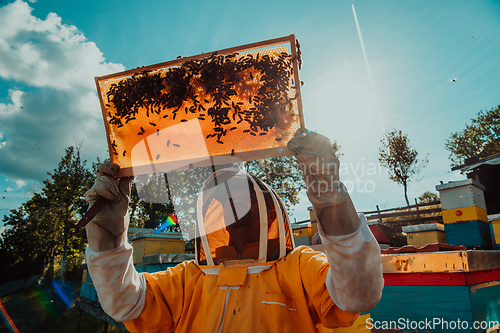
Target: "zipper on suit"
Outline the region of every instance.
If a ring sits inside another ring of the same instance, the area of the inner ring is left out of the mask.
[[[224,306],[222,315],[219,327],[218,332],[219,333],[221,332],[223,321],[224,319],[227,306],[228,296],[229,298],[229,293],[231,288],[229,287],[228,286],[227,291]]]

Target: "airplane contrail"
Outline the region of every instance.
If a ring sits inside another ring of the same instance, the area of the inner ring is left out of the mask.
[[[352,3],[352,8],[355,21],[361,46],[365,62],[367,69],[370,82],[375,101],[375,103],[379,119],[382,129],[383,133],[385,133],[385,129],[381,115],[377,97],[373,81],[369,64],[361,32],[355,10],[354,6]]]

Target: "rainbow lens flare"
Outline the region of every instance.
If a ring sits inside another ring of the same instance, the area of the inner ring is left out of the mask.
[[[178,220],[175,214],[171,213],[167,218],[165,222],[160,225],[161,226],[157,228],[154,233],[156,234],[166,229],[167,228],[175,225],[178,224]]]

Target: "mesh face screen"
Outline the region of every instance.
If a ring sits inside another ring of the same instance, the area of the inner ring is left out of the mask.
[[[300,90],[293,86],[294,79],[293,62],[290,45],[277,45],[239,53],[219,54],[215,53],[203,59],[193,60],[126,75],[119,74],[96,79],[110,147],[111,160],[119,164],[124,169],[133,169],[135,174],[165,171],[187,166],[191,163],[216,156],[234,156],[242,160],[255,159],[255,152],[266,151],[278,156],[301,124],[297,100]]]

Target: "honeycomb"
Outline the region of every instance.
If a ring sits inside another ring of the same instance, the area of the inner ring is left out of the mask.
[[[216,156],[235,156],[247,161],[259,151],[281,151],[301,125],[297,100],[297,88],[293,86],[293,59],[287,46],[278,45],[240,53],[220,54],[215,53],[200,60],[191,60],[172,66],[165,66],[129,75],[118,74],[96,79],[109,143],[111,160],[121,165],[122,169],[133,169],[133,174],[166,171],[186,166],[190,163]]]

